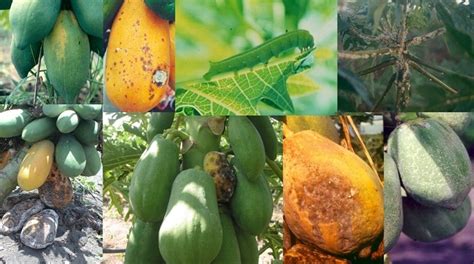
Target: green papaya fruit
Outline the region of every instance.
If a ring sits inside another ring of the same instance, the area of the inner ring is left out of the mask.
[[[11,109],[13,110],[8,110],[0,113],[0,138],[6,138],[13,137],[21,135],[24,128],[33,118],[29,111],[22,109]]]
[[[56,121],[56,125],[58,129],[61,133],[69,133],[75,130],[79,124],[79,118],[75,111],[71,110],[66,110],[59,115]]]
[[[2,0],[0,3],[0,10],[6,10],[10,9],[12,2],[12,0]]]
[[[95,36],[89,35],[88,34],[91,51],[95,52],[97,54],[101,57],[103,57],[105,53],[104,42],[103,38],[93,37]]]
[[[155,135],[164,133],[163,132],[163,131],[170,128],[173,122],[174,118],[174,112],[162,112],[156,113],[152,112],[151,114],[150,112],[150,117],[149,122],[147,128],[147,137],[148,141],[151,141],[154,137]]]
[[[15,45],[17,48],[22,50],[33,44],[41,41],[50,33],[53,28],[59,13],[60,12],[61,0],[14,0],[11,6],[9,16],[13,36],[14,36]]]
[[[78,141],[82,143],[84,145],[97,145],[99,142],[100,124],[97,122],[93,120],[81,120],[79,124],[75,130],[74,131],[74,135]]]
[[[272,160],[275,160],[277,155],[278,149],[278,141],[277,136],[269,117],[267,116],[248,116],[249,119],[253,124],[259,133],[263,142],[266,156]]]
[[[54,118],[57,117],[63,112],[71,108],[69,105],[63,104],[46,104],[48,105],[43,105],[42,108],[43,114],[48,117]]]
[[[238,226],[235,226],[235,230],[237,239],[239,244],[241,263],[244,264],[258,264],[259,260],[259,256],[258,245],[255,236],[248,234],[241,230],[240,230]]]
[[[36,65],[39,58],[39,54],[41,45],[41,42],[34,43],[29,45],[24,49],[22,50],[18,48],[14,45],[14,40],[12,40],[11,49],[11,60],[19,76],[23,78],[27,77],[31,69]]]
[[[98,119],[102,114],[102,105],[100,104],[78,104],[73,106],[73,108],[79,116],[83,119],[87,120]]]
[[[445,123],[448,125],[460,136],[464,133],[466,128],[468,127],[471,122],[471,114],[468,112],[424,112],[420,114],[423,115],[421,116],[432,118]]]
[[[103,12],[98,11],[103,9],[103,0],[83,1],[85,0],[71,0],[72,9],[83,31],[92,36],[99,38],[103,38]]]
[[[136,216],[144,221],[151,222],[155,222],[162,221],[165,214],[173,182],[179,171],[179,150],[177,146],[173,141],[163,138],[158,134],[149,144],[148,148],[144,151],[134,169],[129,190],[129,197],[130,203]]]
[[[243,174],[239,166],[237,169],[237,185],[230,203],[233,218],[239,227],[245,232],[249,234],[256,235],[261,234],[267,227],[271,219],[273,208],[272,196],[267,182],[264,176],[261,174],[255,182],[251,182]]]
[[[162,18],[166,20],[173,21],[175,21],[175,0],[145,0],[146,5],[156,14]]]
[[[231,263],[239,264],[241,263],[240,254],[239,244],[236,235],[232,218],[225,213],[221,211],[220,216],[223,233],[223,239],[221,248],[218,255],[212,262],[212,264],[233,264]]]
[[[384,251],[389,252],[397,242],[401,233],[403,225],[403,213],[402,206],[401,187],[398,170],[392,157],[388,154],[384,154]]]
[[[137,218],[135,218],[129,234],[125,256],[125,264],[147,264],[151,263],[158,264],[165,264],[165,262],[161,256],[158,247],[158,239],[157,239],[160,226],[161,222],[155,222],[151,223],[142,221]]]
[[[429,207],[420,204],[408,197],[403,197],[403,209],[404,213],[403,228],[403,233],[414,240],[422,242],[436,242],[450,237],[454,235],[464,228],[467,224],[471,213],[471,203],[469,197],[466,197],[459,207],[453,210],[447,208],[437,207]]]
[[[32,143],[42,140],[50,136],[56,132],[56,127],[55,123],[56,123],[54,119],[47,117],[34,120],[24,127],[22,131],[22,139],[27,142]]]
[[[86,176],[93,176],[98,174],[101,168],[102,167],[100,154],[94,146],[90,145],[85,145],[83,147],[86,158],[86,165],[81,175]]]
[[[222,244],[223,236],[223,232],[220,220],[213,179],[203,171],[199,169],[189,169],[181,172],[176,178],[173,184],[168,206],[165,217],[159,232],[159,246],[161,254],[167,263],[180,264],[186,264],[190,263],[199,264],[207,264],[212,262],[218,254]]]
[[[228,138],[236,159],[236,163],[240,165],[241,172],[252,182],[256,182],[262,174],[265,163],[265,150],[262,139],[258,131],[249,119],[244,116],[230,116],[228,120]]]
[[[44,58],[47,69],[47,74],[50,81],[58,95],[67,103],[74,103],[81,89],[89,78],[90,48],[88,37],[81,29],[72,11],[62,10],[52,31],[44,40],[43,46],[44,50]]]
[[[220,146],[220,141],[221,137],[213,133],[209,127],[208,122],[210,118],[208,117],[192,116],[194,117],[185,117],[185,129],[187,133],[188,133],[193,144],[189,150],[183,155],[183,168],[186,169],[198,167],[202,168],[205,155],[209,152],[214,151],[218,151]]]
[[[55,160],[59,170],[64,175],[71,177],[75,177],[80,175],[84,170],[86,166],[86,158],[84,150],[81,144],[76,140],[74,136],[67,134],[63,134],[56,145],[55,152]]]
[[[471,164],[469,156],[463,144],[452,128],[445,124],[433,119],[417,119],[402,124],[395,129],[391,134],[388,141],[388,152],[396,162],[403,185],[408,194],[419,203],[429,206],[440,206],[453,209],[459,207],[468,193],[471,187]]]
[[[120,8],[123,3],[123,0],[104,0],[103,12],[104,22],[104,30],[107,29],[111,28],[114,19],[116,14]]]

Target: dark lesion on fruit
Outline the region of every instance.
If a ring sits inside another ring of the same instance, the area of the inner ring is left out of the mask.
[[[235,170],[231,164],[229,163],[225,154],[217,151],[212,151],[207,154],[205,158],[204,165],[204,169],[213,179],[216,187],[216,191],[217,199],[219,203],[225,203],[229,202],[235,190],[236,182]]]

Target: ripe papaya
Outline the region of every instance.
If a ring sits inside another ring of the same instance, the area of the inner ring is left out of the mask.
[[[93,176],[98,174],[102,166],[100,154],[94,146],[90,145],[85,145],[83,147],[86,158],[86,165],[81,175],[86,176]]]
[[[451,209],[439,207],[432,207],[421,205],[414,200],[408,197],[403,197],[403,208],[404,214],[403,231],[406,235],[414,240],[424,242],[436,242],[450,237],[454,235],[464,228],[467,224],[471,213],[471,202],[468,196],[466,197],[459,207],[453,210]]]
[[[150,263],[161,264],[165,264],[165,262],[160,254],[160,252],[158,249],[158,239],[157,239],[160,226],[161,222],[145,222],[139,219],[140,218],[135,218],[129,234],[125,256],[125,264],[146,264]]]
[[[81,89],[89,78],[90,46],[87,35],[80,28],[72,11],[63,10],[58,17],[55,25],[51,33],[44,40],[43,46],[45,63],[48,70],[47,74],[50,81],[58,95],[67,103],[74,103]]]
[[[34,43],[29,45],[24,49],[22,50],[18,48],[14,45],[14,40],[12,40],[11,49],[11,60],[19,76],[23,78],[27,77],[31,69],[36,65],[39,58],[39,54],[41,45],[41,42]]]
[[[468,112],[424,112],[420,114],[422,116],[435,119],[442,122],[446,123],[448,125],[460,136],[464,133],[466,128],[468,127],[471,122],[471,114]]]
[[[11,3],[12,5],[12,0],[4,0],[0,2],[0,10],[6,10],[10,9]]]
[[[58,129],[61,133],[69,133],[75,130],[77,127],[79,123],[79,118],[75,111],[73,110],[66,110],[59,115],[56,121],[56,125]]]
[[[50,136],[56,132],[56,128],[55,121],[54,119],[47,117],[46,117],[34,120],[24,127],[23,131],[22,132],[22,139],[26,141],[31,143],[39,141],[44,139]]]
[[[123,3],[123,0],[104,0],[103,11],[104,25],[104,29],[108,29],[110,28],[115,17],[115,16]]]
[[[181,172],[176,178],[173,184],[168,206],[165,217],[159,232],[159,248],[162,255],[167,263],[186,263],[207,264],[212,262],[218,254],[222,245],[223,235],[223,231],[220,221],[218,208],[213,180],[203,171],[199,169],[189,169]]]
[[[101,57],[103,57],[105,53],[104,42],[104,40],[105,39],[96,37],[89,35],[88,34],[91,51],[95,52],[97,54]]]
[[[148,111],[159,104],[168,90],[170,71],[169,23],[156,15],[145,5],[144,1],[125,0],[113,23],[108,44],[105,71],[105,82],[107,95],[113,105],[122,111],[135,112],[143,112]],[[138,41],[130,41],[132,39]]]
[[[216,257],[211,263],[214,264],[229,264],[233,263],[238,264],[243,263],[241,262],[239,244],[236,235],[232,218],[224,212],[220,212],[220,217],[223,233],[223,238],[222,245],[220,249],[219,253]]]
[[[100,118],[98,117],[102,115],[102,105],[100,104],[77,104],[73,106],[73,108],[76,112],[82,119],[89,120]]]
[[[308,130],[296,133],[284,139],[283,146],[283,192],[285,204],[284,209],[285,219],[289,228],[298,239],[306,244],[336,255],[346,255],[356,253],[373,243],[383,233],[384,215],[383,188],[376,174],[360,157],[316,132]]]
[[[233,218],[239,227],[248,234],[257,235],[263,232],[267,227],[271,219],[273,208],[273,202],[271,193],[267,181],[262,173],[255,182],[249,181],[243,174],[239,167],[237,167],[237,185],[231,200],[230,205]]]
[[[164,133],[163,132],[163,131],[170,128],[173,122],[174,118],[174,112],[162,112],[158,113],[152,112],[151,114],[150,112],[150,117],[149,122],[147,128],[147,138],[149,142],[153,139],[155,135]]]
[[[28,191],[38,188],[44,184],[51,170],[52,164],[53,163],[54,145],[51,141],[47,140],[43,140],[32,145],[28,151],[20,166],[17,179],[18,180],[18,184],[23,190]]]
[[[103,13],[98,11],[103,9],[103,0],[84,1],[82,0],[71,0],[72,9],[77,18],[79,24],[84,32],[88,34],[98,38],[102,38],[103,34]]]
[[[218,202],[223,203],[228,202],[231,198],[234,192],[236,183],[236,179],[235,172],[232,165],[229,163],[225,154],[220,152],[215,151],[211,151],[205,155],[203,167],[205,172],[207,172],[213,179],[215,184],[217,197]]]
[[[269,117],[267,116],[248,116],[249,119],[253,124],[259,133],[263,142],[266,156],[272,160],[275,160],[277,155],[278,149],[278,141],[277,136],[274,129]]]
[[[129,197],[130,203],[136,216],[144,221],[151,222],[155,222],[162,221],[165,214],[173,182],[179,171],[179,150],[176,144],[172,140],[165,139],[158,135],[150,142],[148,148],[144,151],[134,169],[129,190]]]
[[[195,116],[191,117],[185,117],[185,130],[189,135],[192,142],[192,146],[187,152],[183,154],[183,168],[186,169],[198,167],[202,168],[205,155],[210,152],[219,150],[221,137],[219,135],[215,135],[210,129],[208,123],[210,117],[204,117]]]
[[[244,116],[230,116],[228,120],[228,138],[236,159],[236,164],[240,165],[241,172],[252,182],[256,182],[262,174],[265,163],[265,148],[260,134],[250,120]]]
[[[401,233],[403,225],[403,213],[402,206],[401,187],[398,170],[392,157],[388,154],[384,154],[384,248],[385,252],[389,252],[396,243]]]
[[[0,113],[0,138],[7,138],[21,135],[23,129],[33,118],[29,111],[22,109],[15,109],[11,110],[8,110]]]
[[[388,141],[388,151],[395,161],[397,165],[403,185],[408,194],[419,203],[429,206],[440,206],[453,209],[459,207],[468,193],[471,187],[471,164],[469,156],[463,144],[452,128],[445,124],[433,119],[418,119],[401,124],[391,134]]]
[[[146,5],[156,14],[160,16],[162,18],[170,21],[174,21],[175,19],[175,0],[145,0]]]
[[[65,104],[46,104],[48,105],[43,105],[42,108],[43,114],[48,117],[54,118],[58,117],[61,113],[71,108],[69,105]]]
[[[61,0],[14,0],[11,6],[9,16],[15,43],[14,45],[18,48],[22,50],[26,48],[30,45],[41,41],[50,33],[53,28],[59,13],[60,12]]]
[[[258,264],[259,258],[258,245],[255,236],[248,234],[240,229],[236,224],[235,226],[235,231],[239,246],[241,263],[244,264]]]
[[[86,166],[86,158],[84,150],[82,146],[75,138],[75,137],[69,134],[63,134],[60,138],[56,146],[55,155],[55,160],[59,169],[61,173],[69,177],[75,177],[80,175],[84,170]]]
[[[81,120],[79,124],[75,130],[74,131],[74,135],[78,141],[82,143],[84,145],[96,145],[99,143],[99,139],[100,127],[99,123],[93,120]]]
[[[340,143],[339,135],[334,122],[331,117],[325,116],[288,116],[284,119],[289,130],[295,133],[307,130],[311,130],[318,133],[323,136],[331,140],[336,143]]]

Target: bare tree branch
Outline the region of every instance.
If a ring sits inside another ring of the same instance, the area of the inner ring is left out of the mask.
[[[338,57],[341,59],[366,59],[379,56],[390,55],[397,54],[395,53],[399,50],[398,49],[392,48],[384,48],[380,49],[373,50],[355,51],[343,51],[339,52]]]
[[[392,58],[388,59],[390,60],[386,60],[377,65],[374,66],[367,69],[363,70],[359,72],[357,73],[362,76],[376,71],[384,68],[395,64],[396,63],[396,59]]]
[[[386,96],[393,85],[394,82],[397,77],[397,73],[394,73],[389,81],[385,90],[382,95],[378,100],[372,110],[372,112],[375,112],[378,108]]]
[[[455,89],[449,86],[432,74],[424,69],[414,61],[409,61],[409,64],[416,70],[429,79],[433,81],[449,92],[454,94],[458,94],[458,91]]]
[[[424,35],[415,37],[407,41],[405,45],[408,47],[409,46],[415,45],[419,45],[427,41],[437,37],[445,33],[446,31],[447,30],[443,27],[435,30]]]

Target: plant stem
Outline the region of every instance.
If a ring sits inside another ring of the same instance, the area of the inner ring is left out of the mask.
[[[362,76],[363,76],[367,74],[371,73],[384,68],[392,65],[396,63],[396,61],[394,58],[390,58],[390,59],[384,61],[379,64],[364,70],[363,70],[357,73]]]
[[[40,77],[39,77],[41,65],[41,60],[43,53],[43,47],[41,44],[40,49],[38,61],[36,76],[35,88],[34,89],[33,105],[36,105],[36,101],[39,87],[38,88],[40,81],[39,83]]]
[[[355,51],[343,51],[339,52],[338,57],[339,55],[339,59],[367,59],[373,57],[387,55],[392,55],[397,53],[398,49],[394,48],[382,48],[380,49],[371,50]]]
[[[347,149],[355,153],[355,152],[352,146],[350,134],[349,129],[347,122],[348,121],[344,118],[346,117],[342,115],[338,117],[340,118],[339,119],[342,127],[343,133],[344,138],[347,145]]]
[[[413,68],[432,81],[433,81],[449,92],[453,94],[458,94],[458,91],[455,89],[449,86],[432,74],[421,67],[420,65],[413,61],[409,61],[409,63]]]
[[[280,180],[283,181],[282,171],[276,163],[276,162],[272,160],[267,157],[266,158],[266,162],[268,165]]]
[[[424,35],[415,37],[411,39],[406,42],[406,46],[419,45],[427,41],[443,34],[446,32],[446,29],[443,27],[435,30]]]
[[[394,82],[397,77],[397,73],[394,73],[391,77],[384,92],[377,102],[376,103],[372,110],[372,112],[375,112],[380,105],[387,94],[393,85]]]

